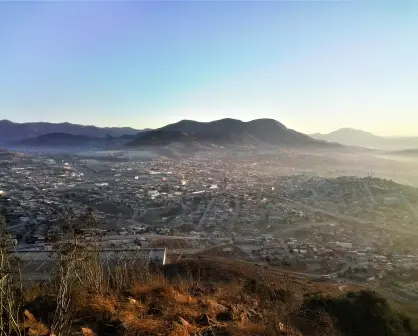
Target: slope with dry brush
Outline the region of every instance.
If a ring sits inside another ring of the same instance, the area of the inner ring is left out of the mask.
[[[343,294],[331,285],[311,282],[304,279],[249,268],[247,263],[205,259],[194,259],[163,267],[129,268],[124,266],[113,269],[111,273],[104,275],[100,288],[87,281],[81,281],[83,274],[81,269],[75,269],[79,280],[73,279],[64,296],[59,282],[53,281],[24,288],[18,300],[18,328],[2,335],[141,335],[157,336],[267,335],[362,335],[362,326],[368,330],[370,335],[406,336],[415,334],[410,320],[403,315],[397,315],[384,305],[384,301],[367,292],[349,293]],[[361,311],[371,311],[371,316],[379,316],[368,326],[370,321],[361,317]],[[355,334],[350,328],[350,316],[356,312]],[[387,328],[380,325],[387,323]]]
[[[411,319],[403,314],[393,311],[386,301],[369,292],[341,293],[337,286],[316,282],[257,266],[250,263],[216,258],[194,258],[163,266],[118,264],[104,265],[93,247],[81,243],[75,234],[73,243],[61,247],[55,271],[48,282],[27,284],[20,281],[19,273],[8,252],[7,235],[0,235],[0,265],[1,269],[0,294],[0,332],[1,336],[34,335],[91,335],[198,336],[221,336],[334,335],[352,336],[357,335],[412,336],[417,334]]]

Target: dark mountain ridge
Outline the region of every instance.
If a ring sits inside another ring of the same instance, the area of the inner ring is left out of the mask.
[[[102,129],[92,126],[82,126],[65,123],[77,134],[66,132],[51,132],[46,134],[34,135],[40,131],[31,124],[17,124],[5,121],[12,127],[21,127],[30,137],[6,142],[12,146],[37,147],[69,147],[109,148],[116,149],[126,146],[131,148],[145,146],[166,146],[172,144],[180,144],[190,149],[217,146],[261,146],[265,145],[293,147],[342,147],[340,145],[314,139],[309,136],[288,128],[276,120],[270,119],[259,119],[246,122],[239,120],[227,118],[210,122],[200,122],[189,120],[183,120],[176,123],[167,125],[158,129],[139,132],[132,134],[115,135],[109,134],[108,129]],[[43,127],[44,131],[53,126]],[[83,127],[90,128],[87,132]],[[120,132],[126,129],[116,129]],[[91,133],[100,135],[89,135]]]
[[[65,133],[48,133],[48,134],[17,141],[8,142],[6,146],[10,149],[14,150],[27,149],[63,150],[66,149],[72,151],[76,149],[89,150],[100,149],[116,150],[124,146],[127,142],[131,141],[134,137],[133,135],[125,135],[118,137],[107,136],[105,137],[94,137],[82,135],[76,135]]]
[[[85,146],[91,144],[95,144],[104,141],[104,138],[93,137],[82,135],[76,135],[64,133],[51,133],[31,138],[18,141],[15,142],[16,145],[29,146],[38,146],[55,147],[66,146],[70,147],[77,146]]]
[[[276,120],[270,119],[259,119],[246,122],[239,120],[227,118],[210,122],[200,122],[189,120],[183,120],[173,124],[168,125],[158,129],[139,134],[127,145],[132,146],[138,146],[166,144],[177,142],[186,143],[195,142],[205,145],[211,144],[222,145],[259,145],[308,146],[321,146],[328,147],[337,145],[328,143],[324,141],[316,140],[304,134],[300,133],[288,128]]]
[[[69,122],[59,123],[36,122],[22,123],[17,123],[6,120],[0,120],[0,142],[12,142],[40,136],[52,133],[56,133],[76,135],[92,137],[105,137],[109,135],[111,136],[118,137],[124,135],[135,135],[142,131],[128,127],[108,127],[102,128],[94,126],[89,126],[67,123]]]

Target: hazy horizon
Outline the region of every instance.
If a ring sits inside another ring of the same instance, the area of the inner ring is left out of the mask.
[[[412,1],[390,2],[317,2],[283,1],[279,2],[30,2],[0,3],[0,44],[7,47],[0,54],[1,73],[0,78],[0,118],[18,122],[42,121],[49,122],[66,122],[107,127],[155,128],[184,119],[204,121],[233,117],[244,121],[261,118],[273,118],[302,133],[328,133],[341,128],[353,128],[385,136],[416,136],[418,97],[415,92],[418,87],[418,21],[418,3]]]

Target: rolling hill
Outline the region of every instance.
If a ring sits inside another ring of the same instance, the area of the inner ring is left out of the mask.
[[[86,136],[82,135],[76,135],[64,133],[51,133],[47,134],[22,140],[13,142],[13,144],[17,146],[38,147],[78,147],[97,146],[101,144],[106,142],[106,139],[102,138]]]
[[[222,119],[210,122],[201,122],[186,120],[171,124],[158,129],[139,134],[127,145],[133,147],[139,146],[160,145],[166,145],[172,143],[179,143],[209,145],[213,144],[218,145],[263,145],[286,146],[310,146],[325,147],[336,146],[335,144],[331,144],[324,141],[314,139],[309,136],[295,131],[272,119],[259,119],[247,122],[233,119]]]
[[[355,146],[386,150],[394,150],[418,148],[418,137],[403,137],[395,138],[378,136],[371,133],[360,130],[348,128],[343,128],[327,134],[316,133],[311,135],[315,139],[338,143],[349,146]]]
[[[131,141],[134,137],[133,135],[125,135],[117,137],[113,137],[109,136],[105,137],[96,137],[81,135],[76,135],[65,133],[50,133],[43,135],[22,140],[9,142],[5,144],[7,148],[14,149],[24,148],[65,149],[71,150],[74,149],[117,149],[123,147],[127,142]]]
[[[20,123],[15,123],[8,120],[0,120],[0,142],[12,142],[36,137],[52,133],[58,133],[91,137],[101,137],[103,138],[109,135],[114,137],[118,137],[124,135],[135,135],[142,131],[141,130],[125,127],[119,128],[115,127],[107,128],[102,128],[94,126],[87,126],[68,123],[50,123],[42,122]]]

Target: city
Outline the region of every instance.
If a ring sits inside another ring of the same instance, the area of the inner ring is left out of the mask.
[[[68,239],[64,223],[69,218],[79,227],[84,238],[104,249],[127,249],[166,248],[167,262],[195,255],[219,256],[246,260],[265,266],[274,267],[315,279],[345,283],[366,283],[413,301],[418,293],[418,288],[415,276],[418,268],[417,240],[418,208],[418,189],[386,179],[369,176],[364,177],[315,175],[315,171],[308,174],[298,160],[304,160],[305,154],[285,152],[255,155],[250,151],[240,153],[242,160],[235,159],[233,154],[215,150],[209,153],[198,153],[185,160],[162,159],[145,161],[129,160],[113,156],[96,160],[68,154],[4,154],[1,173],[1,205],[14,239],[16,251],[53,251],[58,243]],[[395,287],[391,279],[403,278]],[[94,225],[87,225],[89,216],[93,217]]]

